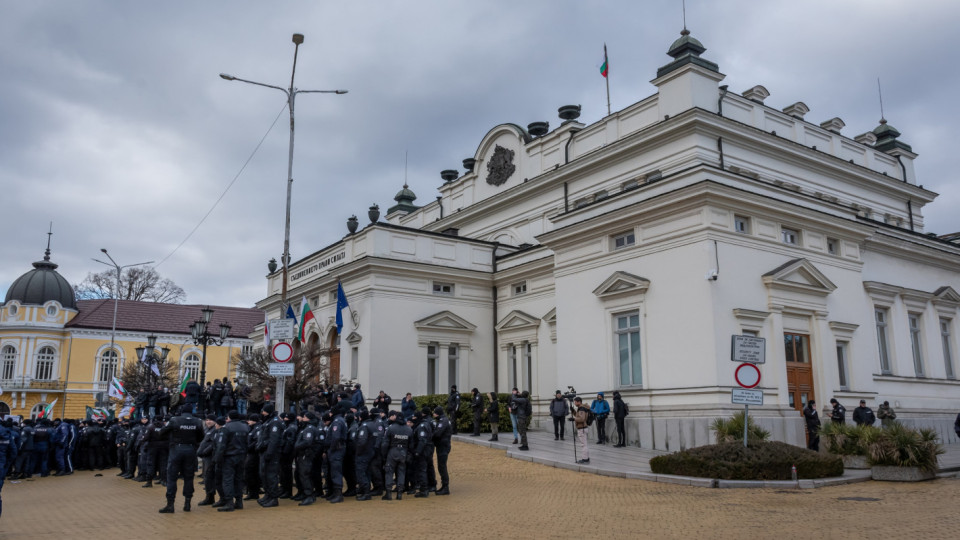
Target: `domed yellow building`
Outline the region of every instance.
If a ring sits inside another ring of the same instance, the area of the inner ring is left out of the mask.
[[[198,381],[204,366],[206,380],[236,376],[234,358],[236,354],[252,349],[253,342],[249,337],[257,324],[263,324],[263,312],[256,309],[215,306],[185,305],[110,299],[76,300],[73,288],[56,270],[58,265],[51,261],[49,246],[42,260],[33,263],[33,268],[14,281],[8,290],[0,311],[0,415],[34,417],[54,400],[53,417],[84,418],[87,406],[94,406],[97,398],[106,396],[111,378],[121,372],[126,361],[137,361],[137,347],[145,346],[154,337],[156,350],[168,349],[168,358],[173,359],[181,379],[188,373]],[[208,327],[212,329],[224,324],[231,326],[221,346],[207,346],[205,367],[202,346],[195,345],[190,326],[203,317],[204,307],[213,311]]]

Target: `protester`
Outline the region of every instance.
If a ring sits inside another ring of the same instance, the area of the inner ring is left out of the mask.
[[[881,427],[886,428],[893,424],[896,419],[896,414],[893,408],[890,406],[888,401],[884,401],[878,408],[876,416],[881,420]]]

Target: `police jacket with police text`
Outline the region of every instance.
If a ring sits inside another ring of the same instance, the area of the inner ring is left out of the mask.
[[[395,448],[402,449],[405,453],[412,442],[413,434],[413,430],[403,422],[397,422],[392,424],[387,428],[385,438],[385,444],[383,447],[385,456],[391,450]]]
[[[195,417],[188,413],[184,413],[173,418],[159,430],[159,437],[164,438],[169,437],[171,444],[182,444],[197,445],[203,438],[203,423],[200,419]]]

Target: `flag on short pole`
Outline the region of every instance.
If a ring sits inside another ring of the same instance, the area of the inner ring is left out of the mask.
[[[299,330],[299,341],[304,343],[304,338],[305,328],[308,322],[316,319],[308,304],[306,297],[303,296],[301,307],[301,322]]]
[[[180,388],[180,395],[185,398],[186,396],[186,388],[189,382],[192,378],[188,370],[185,374],[184,378],[181,383]]]
[[[346,297],[341,283],[338,280],[336,315],[336,323],[338,331],[338,335],[342,335],[343,321],[342,310],[346,308],[349,309],[349,304]]]
[[[608,59],[606,46],[604,43],[604,59],[602,64],[600,67],[600,72],[603,77],[606,78],[608,77]]]
[[[270,349],[269,322],[269,319],[267,314],[268,313],[264,312],[265,319],[264,328],[264,346],[265,350],[269,351]]]
[[[117,377],[112,377],[111,383],[108,392],[109,397],[120,399],[124,399],[126,396],[126,392],[121,381]]]
[[[52,403],[48,404],[37,416],[38,419],[50,418],[53,413],[53,408],[56,403],[58,399],[55,399]]]

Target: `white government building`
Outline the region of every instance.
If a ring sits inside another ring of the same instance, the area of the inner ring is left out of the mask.
[[[750,411],[779,440],[805,445],[801,408],[812,397],[824,415],[835,397],[852,412],[862,398],[874,409],[887,399],[904,421],[937,427],[945,441],[956,441],[951,424],[960,407],[957,358],[960,347],[960,248],[955,237],[924,233],[923,208],[938,195],[920,186],[914,172],[915,153],[884,120],[872,131],[849,138],[839,117],[813,124],[802,101],[778,110],[763,103],[770,93],[761,85],[738,94],[719,84],[725,79],[716,64],[700,56],[706,49],[685,30],[652,81],[658,92],[589,125],[578,123],[579,106],[560,107],[561,124],[550,131],[546,122],[497,125],[483,137],[464,174],[445,170],[437,199],[419,207],[406,185],[385,217],[290,265],[290,298],[295,308],[306,295],[318,318],[308,326],[309,341],[327,346],[335,377],[360,380],[369,396],[384,388],[390,395],[445,393],[454,382],[463,391],[529,389],[542,415],[555,390],[572,385],[589,401],[597,391],[619,390],[630,405],[627,440],[634,445],[672,450],[713,443],[709,422],[744,408],[730,403],[736,365],[731,359],[731,335],[746,334],[766,338],[766,363],[760,366],[764,404]],[[339,338],[334,320],[338,277],[356,314]],[[280,318],[281,271],[268,275],[268,296],[257,304],[275,318]]]

